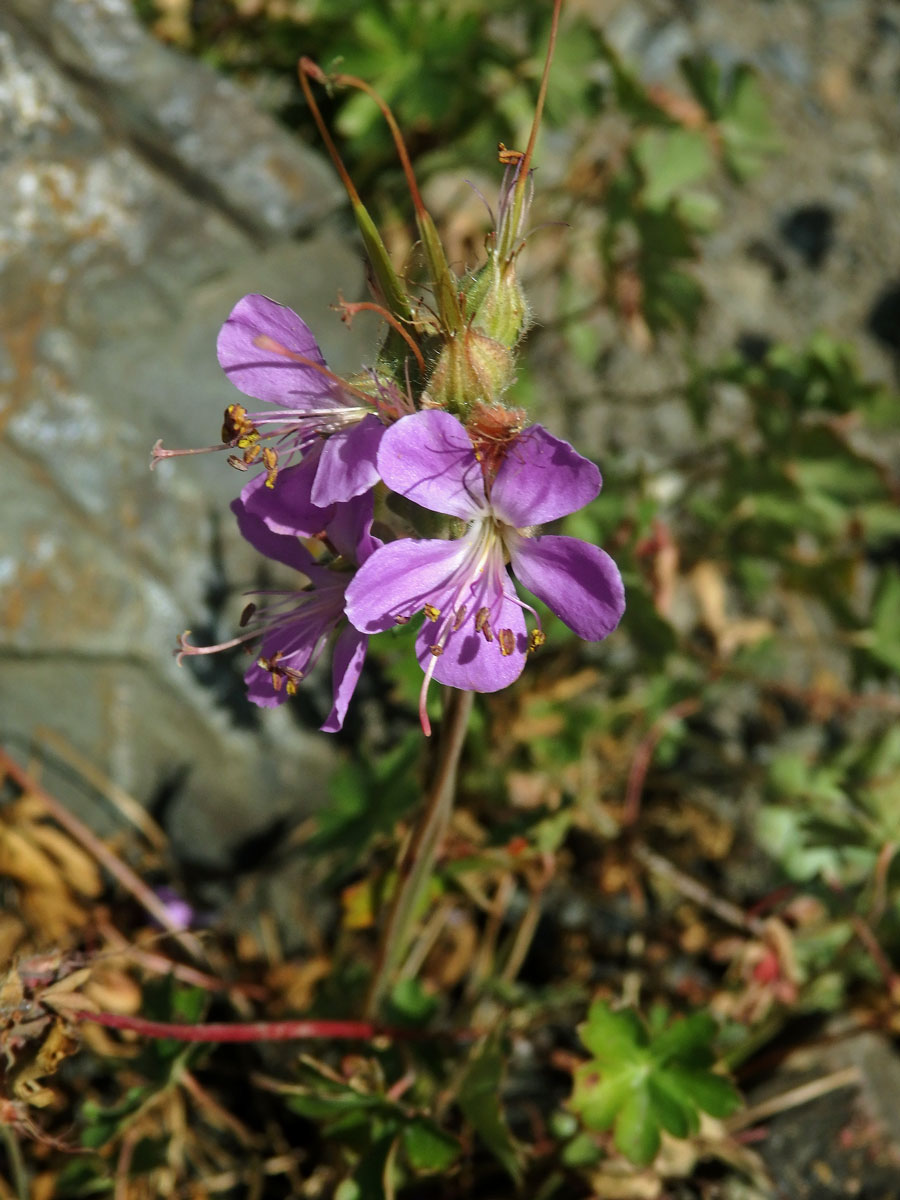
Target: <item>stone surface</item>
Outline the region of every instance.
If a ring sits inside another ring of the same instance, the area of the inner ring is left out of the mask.
[[[127,0],[8,0],[0,12],[0,318],[0,488],[6,517],[0,537],[0,735],[20,756],[34,751],[50,788],[105,830],[116,817],[47,748],[42,731],[50,730],[144,804],[166,801],[166,818],[177,851],[192,862],[222,868],[240,845],[282,815],[302,816],[321,803],[333,747],[328,738],[283,710],[262,714],[239,700],[241,660],[195,672],[177,666],[172,653],[178,633],[193,627],[201,642],[229,637],[243,588],[259,583],[259,565],[232,529],[226,507],[243,480],[219,455],[148,466],[151,444],[200,445],[217,441],[223,407],[237,397],[215,362],[215,334],[235,301],[247,291],[263,291],[303,311],[337,370],[350,370],[364,358],[362,328],[350,335],[327,308],[340,287],[354,296],[362,284],[361,262],[343,225],[337,185],[322,160],[261,114],[231,84],[155,43],[137,24]],[[328,701],[314,691],[307,711]]]

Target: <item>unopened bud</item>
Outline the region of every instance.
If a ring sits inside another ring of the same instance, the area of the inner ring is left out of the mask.
[[[510,349],[497,340],[472,328],[466,328],[461,333],[446,340],[428,384],[427,399],[432,406],[444,408],[465,421],[475,404],[495,401],[512,384],[514,359]]]
[[[516,345],[531,323],[531,312],[522,288],[518,281],[514,261],[503,263],[493,254],[474,280],[466,296],[467,315],[475,329],[483,332],[504,346],[511,348]]]

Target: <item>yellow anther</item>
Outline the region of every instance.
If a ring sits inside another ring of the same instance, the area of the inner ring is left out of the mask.
[[[428,620],[435,622],[438,620],[441,614],[438,608],[431,604],[426,604],[423,609],[424,613]]]
[[[277,465],[278,459],[277,451],[267,446],[262,452],[262,460],[267,472],[266,482],[265,486],[268,488],[274,488],[276,477],[277,479],[278,469]]]
[[[539,629],[535,629],[530,632],[528,651],[532,652],[545,643],[546,639],[545,633]]]

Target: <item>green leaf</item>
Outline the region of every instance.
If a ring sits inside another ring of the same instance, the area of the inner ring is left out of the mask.
[[[710,1044],[716,1033],[716,1023],[708,1013],[698,1012],[684,1018],[676,1019],[662,1032],[653,1041],[651,1054],[654,1060],[662,1065],[675,1060],[705,1067],[715,1061]]]
[[[394,1160],[396,1152],[397,1138],[395,1133],[391,1132],[375,1141],[361,1158],[354,1171],[351,1180],[344,1180],[345,1185],[352,1185],[357,1191],[347,1191],[347,1200],[392,1200],[395,1194],[394,1177]]]
[[[675,1137],[689,1137],[699,1130],[699,1111],[722,1117],[735,1110],[741,1100],[729,1081],[707,1069],[714,1061],[712,1042],[717,1027],[710,1016],[702,1012],[663,1025],[665,1014],[658,1010],[648,1026],[632,1009],[613,1013],[604,1003],[593,1004],[587,1022],[579,1028],[580,1036],[595,1056],[576,1070],[570,1105],[588,1129],[603,1130],[613,1126],[615,1146],[634,1162],[645,1166],[658,1152],[661,1129]]]
[[[562,1149],[560,1155],[561,1160],[565,1165],[574,1168],[595,1166],[604,1156],[603,1149],[595,1137],[588,1133],[583,1132],[576,1134]]]
[[[616,1147],[635,1164],[643,1166],[649,1164],[658,1152],[660,1144],[659,1125],[652,1110],[649,1091],[643,1088],[630,1093],[619,1112],[615,1125],[614,1140]]]
[[[647,1032],[637,1013],[630,1009],[613,1011],[604,1002],[596,1002],[589,1011],[587,1021],[578,1028],[579,1036],[598,1063],[606,1065],[629,1062],[642,1062],[646,1060]]]
[[[482,1140],[515,1181],[521,1178],[520,1150],[508,1128],[503,1114],[501,1100],[502,1083],[505,1061],[497,1038],[489,1038],[470,1062],[459,1091],[458,1104],[464,1115]]]
[[[574,1091],[569,1103],[573,1110],[580,1115],[585,1126],[590,1129],[601,1131],[611,1127],[633,1088],[635,1073],[631,1067],[625,1067],[617,1071],[608,1071],[601,1080],[594,1061],[577,1068],[574,1079]]]
[[[715,1117],[722,1118],[731,1114],[741,1107],[742,1101],[736,1090],[729,1080],[710,1071],[691,1070],[675,1066],[665,1069],[666,1086],[680,1094],[683,1102],[692,1102],[696,1108]]]
[[[397,983],[392,990],[388,999],[387,1016],[390,1023],[401,1022],[414,1025],[423,1025],[433,1016],[437,1008],[437,998],[425,990],[419,979],[406,979]]]
[[[660,1126],[673,1136],[684,1138],[696,1132],[699,1127],[699,1122],[696,1112],[691,1104],[687,1102],[667,1072],[657,1072],[648,1078],[647,1089],[654,1116]]]
[[[449,1168],[459,1156],[461,1148],[457,1140],[443,1131],[434,1123],[420,1117],[404,1127],[402,1134],[402,1142],[410,1166],[414,1171],[428,1172],[443,1171]]]
[[[881,577],[876,593],[872,609],[872,626],[870,638],[866,643],[868,651],[875,657],[893,670],[900,672],[900,571],[892,570],[884,573]]]
[[[765,164],[765,159],[779,149],[767,102],[753,70],[744,64],[736,69],[731,86],[730,95],[719,123],[723,138],[726,163],[738,179],[745,179],[757,173]]]
[[[644,177],[643,201],[650,208],[663,208],[685,187],[702,179],[711,173],[713,161],[709,143],[705,135],[698,130],[678,129],[668,130],[650,129],[638,135],[634,142],[632,151]]]

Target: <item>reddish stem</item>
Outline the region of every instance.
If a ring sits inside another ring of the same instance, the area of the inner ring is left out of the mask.
[[[344,165],[322,117],[308,82],[308,77],[313,77],[318,83],[326,84],[328,80],[324,73],[310,58],[302,57],[298,64],[298,77],[322,139],[343,184],[353,204],[362,207],[359,195]]]
[[[351,75],[337,74],[331,78],[335,85],[352,87],[365,93],[376,103],[389,127],[413,203],[417,213],[421,214],[426,212],[418,187],[414,172],[402,134],[390,108],[376,90],[364,80]]]
[[[318,1038],[360,1040],[371,1040],[381,1037],[397,1040],[416,1040],[434,1035],[418,1030],[393,1028],[368,1021],[306,1019],[236,1023],[225,1022],[198,1024],[170,1023],[122,1014],[81,1010],[72,1014],[72,1020],[97,1024],[108,1028],[126,1030],[151,1038],[166,1038],[178,1041],[213,1043],[240,1043]],[[475,1035],[468,1030],[451,1034],[455,1040],[472,1040]]]
[[[625,826],[633,825],[638,818],[645,779],[656,747],[669,726],[675,721],[693,714],[700,708],[700,702],[695,698],[690,698],[675,704],[661,715],[639,745],[634,757],[628,779],[622,822]]]
[[[415,356],[420,369],[424,373],[426,368],[424,359],[420,350],[414,339],[397,318],[382,306],[369,301],[353,302],[346,302],[341,298],[338,307],[348,320],[361,311],[371,311],[376,313],[392,327],[407,343]]]

